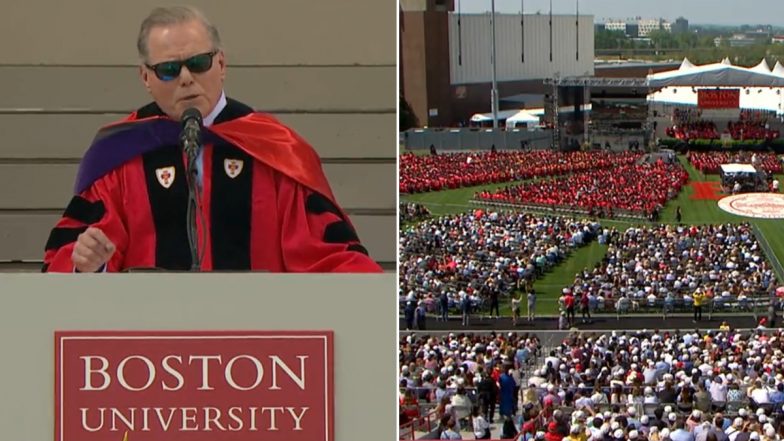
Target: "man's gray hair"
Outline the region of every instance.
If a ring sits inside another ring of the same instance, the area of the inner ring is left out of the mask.
[[[153,9],[141,25],[137,41],[137,48],[139,56],[143,60],[147,60],[149,55],[148,46],[149,35],[152,28],[160,26],[165,26],[183,23],[195,20],[201,22],[206,29],[213,45],[213,50],[217,50],[221,49],[220,37],[217,28],[211,24],[204,13],[198,9],[191,6],[170,6],[168,7],[160,7]]]

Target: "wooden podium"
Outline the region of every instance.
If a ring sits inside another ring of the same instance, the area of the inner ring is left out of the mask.
[[[55,438],[55,331],[220,331],[331,330],[334,334],[334,440],[390,439],[395,436],[397,427],[395,371],[396,363],[396,275],[392,273],[377,275],[228,274],[138,273],[133,274],[4,274],[0,279],[3,306],[0,310],[0,346],[4,357],[0,373],[0,387],[4,392],[0,401],[0,438],[32,441],[50,441]],[[144,433],[129,434],[128,441],[145,440]],[[228,432],[220,439],[232,440]]]

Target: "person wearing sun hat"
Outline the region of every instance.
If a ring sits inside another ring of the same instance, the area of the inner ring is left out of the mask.
[[[743,432],[745,427],[746,427],[746,423],[742,417],[736,417],[733,421],[732,425],[725,431],[729,441],[736,441],[736,438]],[[746,437],[747,435],[743,436]]]
[[[635,429],[639,429],[640,425],[641,425],[640,421],[637,417],[637,409],[633,406],[629,406],[626,411],[627,426],[632,427]]]
[[[576,424],[571,425],[569,435],[562,440],[564,441],[587,441],[588,437],[585,430],[582,425],[576,423]]]
[[[638,428],[638,430],[643,437],[647,436],[652,426],[651,425],[650,417],[646,414],[643,414],[640,418],[640,424]]]

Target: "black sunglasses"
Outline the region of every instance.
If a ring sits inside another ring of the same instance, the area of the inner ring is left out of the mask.
[[[195,55],[187,59],[179,61],[169,61],[163,62],[153,65],[145,64],[146,67],[154,71],[157,78],[163,81],[171,81],[177,78],[181,72],[182,66],[186,66],[191,73],[202,73],[211,69],[213,64],[213,58],[219,51],[215,50],[210,52]]]

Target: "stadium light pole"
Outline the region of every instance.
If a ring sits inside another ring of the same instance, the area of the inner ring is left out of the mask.
[[[491,104],[493,116],[493,128],[498,129],[498,92],[497,87],[496,56],[496,48],[495,15],[495,0],[491,0],[491,50],[492,72]]]

